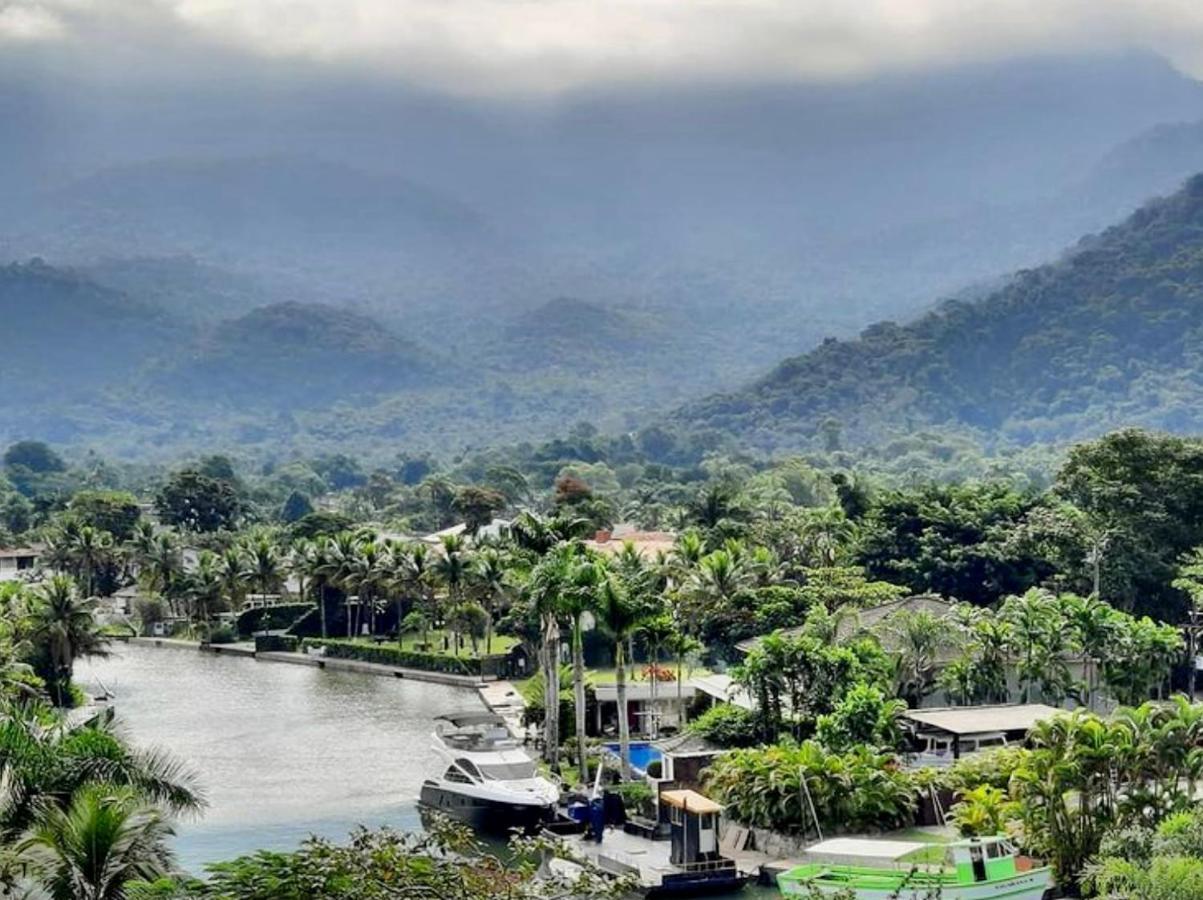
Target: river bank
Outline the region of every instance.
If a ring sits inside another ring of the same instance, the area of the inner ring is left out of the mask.
[[[275,651],[257,652],[252,643],[210,644],[172,638],[134,637],[129,639],[129,643],[194,650],[211,654],[253,658],[260,661],[306,666],[334,671],[343,671],[458,687],[477,689],[488,682],[490,678],[429,671],[383,664],[296,652]]]

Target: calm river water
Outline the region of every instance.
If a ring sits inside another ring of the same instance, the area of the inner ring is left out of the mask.
[[[79,678],[93,686],[100,682],[116,695],[115,708],[129,735],[140,745],[165,747],[195,770],[210,802],[202,819],[180,822],[175,846],[182,866],[197,873],[204,862],[226,859],[256,848],[290,849],[311,832],[340,839],[356,824],[419,828],[416,801],[425,770],[433,716],[482,706],[472,690],[200,653],[189,649],[115,644],[111,658],[80,662]]]

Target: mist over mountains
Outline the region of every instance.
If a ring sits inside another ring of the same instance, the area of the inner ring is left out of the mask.
[[[878,320],[906,321],[949,296],[982,296],[1016,269],[1039,264],[1203,168],[1203,86],[1148,56],[1025,59],[842,84],[597,90],[544,99],[483,104],[343,78],[308,79],[231,71],[204,84],[129,85],[22,69],[18,52],[5,61],[0,106],[13,136],[0,150],[0,259],[44,264],[11,266],[0,280],[0,310],[19,350],[3,361],[3,437],[37,434],[70,444],[117,441],[122,452],[166,454],[202,439],[265,448],[280,440],[320,445],[355,439],[368,448],[399,440],[438,450],[537,437],[581,419],[627,431],[707,394],[733,390],[832,336],[847,339]]]

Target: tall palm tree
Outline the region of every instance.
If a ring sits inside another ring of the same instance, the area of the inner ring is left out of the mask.
[[[553,768],[558,765],[559,745],[559,654],[561,605],[565,587],[569,582],[576,551],[570,544],[561,544],[552,548],[531,570],[524,588],[532,608],[540,623],[541,640],[539,658],[544,680],[544,758]]]
[[[134,881],[153,881],[168,873],[173,868],[173,857],[167,841],[175,833],[158,808],[144,801],[133,791],[98,785],[76,792],[66,808],[51,807],[19,845],[17,851],[18,859],[34,872],[52,900],[125,900],[129,884]]]
[[[193,619],[203,624],[207,640],[212,634],[212,617],[223,605],[225,591],[219,557],[213,552],[205,550],[198,555],[195,569],[187,576],[185,589]]]
[[[579,554],[579,545],[565,544],[566,551],[571,551],[571,558],[567,560],[565,571],[567,577],[563,586],[559,605],[561,612],[567,616],[571,624],[573,671],[574,717],[577,762],[583,782],[588,783],[588,766],[585,748],[586,710],[585,672],[583,643],[584,617],[597,603],[597,587],[606,575],[600,564],[592,561]]]
[[[625,585],[617,578],[612,576],[603,579],[599,587],[596,612],[599,624],[612,638],[614,642],[621,770],[623,780],[629,780],[631,776],[630,743],[625,659],[627,643],[641,623],[639,606],[631,600]]]
[[[116,554],[116,546],[110,533],[86,525],[79,528],[70,539],[67,551],[72,563],[72,572],[82,585],[86,597],[94,596],[96,592],[96,578],[98,571],[114,561]]]
[[[659,660],[662,652],[672,641],[677,631],[677,624],[666,611],[659,615],[654,615],[645,619],[638,630],[647,649],[647,660],[651,672],[650,695],[653,712],[657,709],[659,677]],[[658,736],[659,723],[658,716],[653,715],[651,722],[651,733],[653,738]]]
[[[856,531],[854,523],[849,520],[844,510],[838,506],[832,506],[807,510],[801,528],[802,543],[816,567],[831,567],[836,565],[845,549],[855,539]]]
[[[376,615],[378,595],[387,582],[390,574],[387,567],[388,557],[381,545],[373,540],[365,540],[358,544],[355,554],[350,558],[345,580],[346,584],[357,593],[360,602],[356,608],[358,619],[355,624],[354,632],[358,634],[364,624],[363,613],[368,612],[368,632],[374,635],[376,628]]]
[[[182,550],[175,535],[168,530],[154,534],[146,553],[139,565],[139,575],[144,587],[151,593],[156,593],[165,598],[174,615],[178,613],[175,601],[176,588],[184,572],[183,555]]]
[[[246,594],[248,565],[241,547],[230,547],[223,551],[218,558],[216,564],[216,569],[222,585],[223,594],[231,608],[238,609]]]
[[[434,560],[431,568],[433,576],[443,587],[446,593],[447,608],[452,609],[460,606],[471,572],[471,558],[464,540],[458,535],[444,535],[441,540],[441,552]],[[453,651],[458,655],[459,643],[459,635],[453,634]]]
[[[1074,642],[1082,654],[1084,664],[1086,703],[1087,707],[1093,709],[1098,687],[1099,671],[1108,654],[1108,649],[1117,636],[1114,608],[1094,595],[1085,598],[1070,594],[1059,598],[1065,620],[1072,632]]]
[[[347,638],[353,637],[353,624],[351,591],[355,576],[355,561],[358,551],[360,540],[355,534],[348,532],[341,532],[325,542],[321,568],[322,576],[327,583],[343,592],[347,623]]]
[[[509,571],[509,561],[502,551],[492,546],[482,550],[476,555],[471,572],[478,594],[488,616],[486,623],[485,648],[486,655],[491,655],[494,622],[497,614],[505,609],[509,602],[511,587]]]
[[[278,593],[284,577],[283,559],[277,546],[265,535],[259,535],[246,543],[243,547],[243,555],[245,560],[247,577],[262,596]]]
[[[422,640],[423,645],[429,646],[429,627],[434,622],[437,612],[436,596],[432,586],[433,575],[432,570],[433,562],[429,546],[423,543],[415,543],[406,547],[403,556],[399,557],[400,566],[394,577],[399,579],[400,585],[416,602],[422,613],[420,620]]]
[[[898,694],[907,700],[911,706],[918,706],[932,688],[940,653],[948,646],[952,636],[952,630],[949,622],[925,610],[915,611],[901,611],[890,618],[888,628],[891,643],[898,657]]]
[[[95,617],[97,601],[93,598],[80,598],[73,582],[68,576],[55,575],[35,593],[31,612],[30,641],[44,653],[50,690],[56,706],[65,706],[69,700],[75,660],[83,656],[105,656],[107,642],[100,630]]]

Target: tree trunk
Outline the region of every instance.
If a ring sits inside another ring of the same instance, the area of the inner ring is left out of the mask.
[[[589,784],[588,766],[585,747],[586,720],[583,645],[580,615],[576,615],[573,624],[573,664],[574,706],[577,762],[580,773],[580,779],[583,784]]]
[[[485,641],[486,655],[491,655],[491,648],[493,636],[493,609],[491,603],[486,610],[486,620]]]
[[[559,735],[559,715],[558,626],[554,619],[549,617],[545,625],[544,648],[545,688],[544,759],[555,769],[558,765]]]
[[[683,698],[683,686],[682,682],[683,670],[683,655],[677,655],[677,694],[678,714],[680,721],[682,727],[687,724],[687,714]]]
[[[650,695],[650,721],[650,725],[645,729],[654,740],[658,736],[659,716],[658,702],[658,688],[659,684],[657,658],[659,653],[655,651],[649,651],[650,658],[648,662],[651,674]]]
[[[630,746],[626,675],[624,664],[625,649],[622,641],[616,641],[615,647],[616,665],[616,688],[619,723],[619,737],[622,781],[627,781],[631,780]]]

